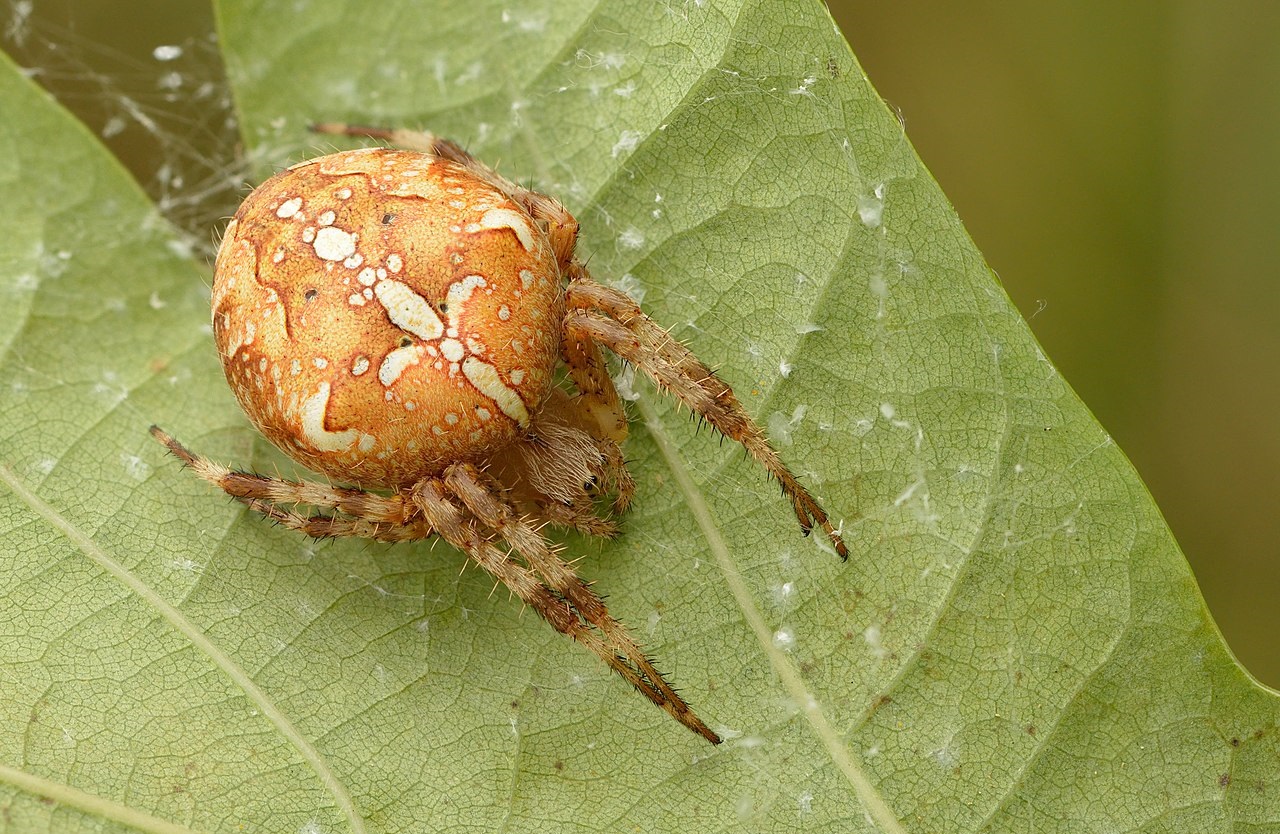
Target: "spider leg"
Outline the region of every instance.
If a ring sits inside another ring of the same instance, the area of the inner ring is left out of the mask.
[[[678,694],[672,689],[625,627],[609,613],[604,602],[556,553],[548,541],[525,520],[518,517],[510,505],[498,497],[493,484],[486,484],[484,476],[471,464],[456,464],[446,469],[445,482],[447,487],[479,521],[509,543],[552,590],[569,602],[585,620],[603,633],[612,654],[623,658],[644,676],[663,697],[662,707],[683,724],[714,742],[719,740],[696,716]]]
[[[201,478],[262,513],[262,505],[301,504],[337,511],[366,522],[395,526],[409,524],[416,511],[400,494],[385,496],[356,489],[336,487],[315,482],[285,480],[234,470],[191,452],[157,426],[151,426],[150,433]],[[268,516],[297,529],[304,529],[271,514],[264,512]],[[294,513],[289,515],[305,518]]]
[[[537,516],[556,526],[573,529],[588,535],[604,538],[614,538],[618,533],[620,528],[613,522],[595,515],[595,509],[588,501],[573,505],[569,505],[548,501],[533,502]]]
[[[798,481],[769,444],[762,430],[744,409],[731,389],[685,347],[645,314],[628,295],[592,281],[582,267],[574,263],[567,292],[569,310],[565,322],[565,338],[596,342],[647,373],[654,381],[729,438],[738,442],[780,483],[806,536],[815,525],[825,532],[842,559],[848,560],[847,547],[821,506]]]
[[[551,550],[546,541],[526,523],[515,520],[515,513],[481,485],[477,471],[467,465],[451,466],[445,481],[427,479],[415,486],[411,497],[440,536],[465,552],[562,633],[585,645],[655,704],[690,729],[715,744],[721,741],[671,688],[619,623],[610,617],[602,601]],[[476,524],[477,520],[508,541],[527,561],[530,567],[523,567],[501,552]],[[474,520],[449,499],[452,492]],[[594,624],[601,633],[592,630]]]
[[[385,542],[419,541],[430,537],[435,533],[424,519],[416,518],[407,524],[394,524],[382,523],[361,518],[348,518],[318,514],[309,516],[296,511],[283,508],[264,499],[239,497],[237,499],[252,509],[281,525],[318,539],[348,537],[369,539]]]

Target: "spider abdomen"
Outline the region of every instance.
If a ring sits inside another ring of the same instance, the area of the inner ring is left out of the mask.
[[[401,487],[438,473],[450,463],[485,459],[521,434],[546,395],[558,357],[564,293],[555,254],[541,227],[509,196],[453,162],[410,151],[370,149],[332,154],[291,168],[266,181],[245,200],[227,230],[217,258],[212,300],[214,334],[227,379],[248,416],[269,439],[299,463],[341,481],[379,487]]]

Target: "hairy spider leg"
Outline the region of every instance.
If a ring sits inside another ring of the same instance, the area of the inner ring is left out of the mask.
[[[416,518],[406,524],[391,524],[363,519],[319,514],[307,515],[281,507],[263,499],[233,496],[251,509],[281,525],[317,539],[340,538],[347,537],[362,538],[391,543],[419,541],[431,538],[435,532],[423,518]]]
[[[654,666],[623,625],[612,617],[603,602],[554,551],[547,540],[494,493],[502,489],[469,464],[453,464],[442,478],[423,479],[408,494],[398,492],[389,497],[350,488],[272,478],[233,470],[192,452],[155,425],[150,433],[203,479],[269,519],[315,538],[358,537],[390,542],[424,540],[436,534],[464,552],[558,630],[591,650],[650,700],[689,729],[716,745],[722,740],[699,719]],[[310,505],[350,516],[306,515],[284,507],[280,503]],[[519,566],[493,544],[492,537],[502,538],[526,560],[530,568]]]
[[[384,541],[414,541],[428,538],[434,533],[403,494],[383,495],[308,481],[292,481],[235,470],[192,452],[157,426],[151,426],[150,433],[198,476],[259,513],[282,525],[316,538],[363,537]],[[349,516],[307,515],[279,505],[304,505],[337,512]]]
[[[691,730],[716,745],[722,740],[693,713],[687,703],[675,692],[616,620],[609,616],[603,604],[549,548],[544,540],[480,485],[462,463],[449,468],[445,480],[427,478],[413,488],[412,499],[441,537],[464,552],[535,610],[557,630],[587,647],[656,705]],[[485,523],[485,515],[503,530],[495,530],[525,558],[531,567],[522,567],[496,548],[475,522]],[[474,516],[471,520],[450,498],[450,492]],[[601,630],[599,634],[591,629],[592,624]],[[547,584],[537,578],[540,573]]]
[[[301,504],[337,511],[374,522],[404,525],[417,510],[400,495],[386,496],[358,489],[346,488],[308,481],[292,481],[235,470],[193,453],[157,426],[152,426],[149,432],[200,477],[236,498],[255,499],[273,504]]]
[[[590,280],[584,268],[578,267],[567,289],[569,310],[566,316],[565,338],[594,341],[646,373],[662,388],[673,395],[726,436],[742,445],[779,483],[806,536],[815,525],[824,531],[843,560],[848,558],[847,547],[823,508],[798,481],[769,444],[763,432],[742,406],[731,389],[685,347],[644,313],[628,295]]]

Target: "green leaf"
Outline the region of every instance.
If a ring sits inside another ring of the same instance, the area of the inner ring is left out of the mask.
[[[247,145],[262,174],[330,146],[304,131],[316,119],[430,127],[566,202],[583,222],[583,249],[597,278],[622,282],[732,384],[843,527],[854,557],[842,565],[818,540],[804,539],[763,474],[640,383],[628,453],[640,488],[618,541],[568,540],[572,553],[727,744],[713,749],[657,711],[588,654],[518,608],[448,547],[308,542],[231,504],[163,455],[146,430],[157,422],[204,455],[268,471],[282,460],[249,428],[222,381],[207,326],[207,274],[98,143],[9,65],[0,68],[0,299],[0,541],[0,816],[10,830],[505,831],[1259,831],[1279,828],[1277,701],[1235,665],[1208,617],[1187,567],[1139,478],[1044,357],[818,3],[473,3],[445,9],[393,3],[314,6],[238,1],[220,6],[222,38]]]

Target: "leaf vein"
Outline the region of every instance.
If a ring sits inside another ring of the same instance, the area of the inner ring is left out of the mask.
[[[719,526],[699,489],[681,460],[654,407],[645,396],[636,402],[646,426],[685,499],[735,599],[766,657],[788,694],[795,702],[835,765],[850,784],[865,813],[883,830],[892,834],[905,834],[905,829],[878,789],[872,783],[862,765],[829,721],[816,697],[808,690],[798,669],[773,643],[770,630],[729,551]]]
[[[111,556],[86,534],[33,491],[7,467],[0,465],[0,480],[35,513],[77,547],[91,560],[139,597],[208,658],[232,680],[261,711],[315,772],[356,834],[363,834],[365,826],[348,791],[323,757],[247,672],[181,612]]]

